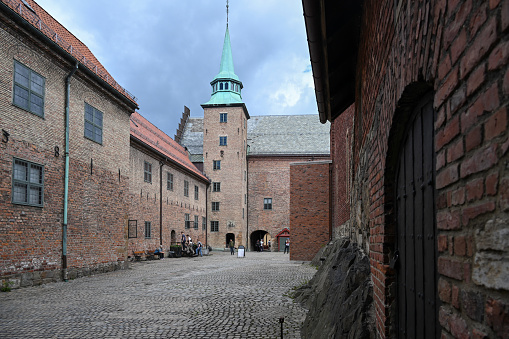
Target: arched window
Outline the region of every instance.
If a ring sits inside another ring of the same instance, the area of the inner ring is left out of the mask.
[[[223,83],[220,83],[220,90],[223,90]]]
[[[229,84],[227,81],[225,84],[225,90],[228,90]]]

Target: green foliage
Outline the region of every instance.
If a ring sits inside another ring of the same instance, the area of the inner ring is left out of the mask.
[[[11,287],[13,284],[13,282],[11,282],[8,280],[3,280],[0,289],[1,292],[9,292],[11,291]]]

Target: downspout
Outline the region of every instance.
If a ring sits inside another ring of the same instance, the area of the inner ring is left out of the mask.
[[[71,78],[77,70],[79,65],[77,62],[75,66],[67,76],[65,80],[65,149],[65,164],[64,195],[64,213],[62,235],[62,270],[63,280],[67,282],[67,237],[68,215],[68,202],[69,194],[68,190],[69,182],[69,116],[70,94],[70,82]]]
[[[163,222],[162,211],[163,204],[162,191],[163,193],[162,184],[162,171],[164,164],[161,160],[160,162],[160,204],[160,243],[161,247],[163,243],[162,236],[163,232],[162,230],[163,226]]]
[[[206,199],[205,210],[206,225],[205,230],[205,242],[207,250],[208,248],[208,226],[209,228],[208,221],[209,223],[208,216],[208,195],[210,194],[209,190],[211,186],[209,185],[211,184],[207,184],[206,194],[205,195]]]

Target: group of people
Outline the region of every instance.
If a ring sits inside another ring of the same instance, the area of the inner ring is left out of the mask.
[[[182,250],[184,250],[188,248],[188,246],[191,248],[193,248],[193,243],[190,235],[188,233],[187,237],[184,233],[185,232],[181,232],[181,238]],[[203,256],[202,252],[203,246],[201,242],[199,240],[196,245],[196,250],[195,248],[196,255],[200,255],[201,257]]]

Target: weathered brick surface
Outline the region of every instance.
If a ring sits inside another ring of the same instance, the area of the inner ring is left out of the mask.
[[[180,167],[170,164],[138,143],[132,142],[130,150],[130,160],[131,164],[129,202],[129,220],[137,220],[137,236],[129,238],[129,246],[128,255],[132,256],[134,251],[153,250],[162,243],[163,248],[167,251],[171,244],[180,243],[182,231],[190,236],[194,242],[201,241],[204,246],[207,242],[207,235],[202,226],[202,218],[206,217],[206,204],[207,184],[202,180],[198,180]],[[152,182],[144,182],[144,162],[152,163]],[[168,190],[167,181],[167,173],[173,174],[173,190]],[[145,233],[145,222],[151,222],[151,233],[149,237]],[[184,181],[189,181],[189,196],[184,196]],[[190,214],[190,229],[185,229],[185,214]],[[161,204],[160,179],[160,171],[162,171],[162,205]],[[198,200],[194,199],[194,186],[198,186]],[[198,229],[194,228],[195,216],[198,216]],[[161,228],[161,206],[162,206],[162,231]],[[162,160],[163,166],[159,167]]]
[[[225,248],[227,234],[233,234],[235,238],[235,246],[246,245],[248,240],[247,227],[247,187],[248,183],[247,174],[246,146],[247,142],[247,116],[244,111],[243,107],[208,107],[204,108],[203,154],[204,158],[204,172],[212,181],[221,183],[221,192],[211,192],[207,207],[210,212],[208,216],[208,227],[210,231],[210,221],[219,221],[219,231],[215,232],[209,232],[208,241],[213,248]],[[213,160],[221,160],[221,170],[213,170]],[[227,136],[227,145],[219,146],[219,136]],[[228,113],[227,123],[220,123],[220,113]],[[219,211],[212,211],[212,202],[219,202]]]
[[[74,65],[65,61],[49,48],[42,48],[41,43],[15,25],[2,13],[0,17],[0,116],[0,127],[9,133],[9,139],[0,143],[0,241],[0,275],[5,279],[12,279],[16,286],[26,286],[60,280],[62,276],[62,238],[64,199],[65,101],[65,78]],[[129,115],[135,109],[125,105],[79,70],[71,78],[70,95],[70,150],[69,199],[67,237],[67,261],[69,278],[126,267],[127,251],[125,229],[128,212],[127,202],[129,166]],[[26,206],[12,203],[13,158],[20,158],[44,166],[44,207]],[[39,117],[13,105],[13,77],[14,59],[45,77],[44,118]],[[103,143],[99,144],[84,138],[84,114],[85,102],[103,111]]]
[[[504,305],[509,304],[509,289],[505,283],[508,257],[507,242],[500,232],[507,231],[507,213],[509,206],[507,164],[509,147],[507,113],[509,78],[507,44],[507,28],[509,24],[509,1],[440,0],[431,2],[380,1],[366,3],[363,10],[358,58],[353,141],[351,145],[353,177],[349,206],[348,235],[370,253],[378,337],[392,337],[396,318],[396,299],[389,286],[396,280],[391,270],[386,270],[396,239],[394,219],[394,192],[395,158],[413,106],[427,91],[432,93],[435,112],[436,216],[438,256],[436,266],[439,274],[438,295],[441,301],[439,318],[444,338],[481,337],[504,337],[505,333],[478,310],[485,300],[499,300]],[[333,156],[333,178],[349,174],[334,165],[342,160],[335,150]],[[341,123],[338,117],[331,125],[334,133]],[[507,308],[500,307],[500,319],[507,317]],[[338,204],[336,200],[333,205],[335,226]],[[332,132],[331,147],[336,141]]]
[[[290,260],[298,260],[311,261],[316,254],[330,239],[331,235],[329,230],[330,222],[330,193],[329,174],[331,161],[324,161],[320,162],[295,163],[290,165],[290,215],[291,245]]]

